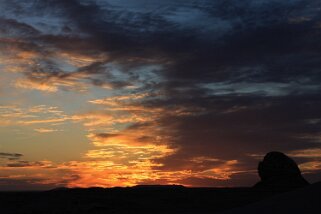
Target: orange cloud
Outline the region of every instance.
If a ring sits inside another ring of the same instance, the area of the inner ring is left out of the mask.
[[[55,92],[59,89],[56,86],[48,84],[47,82],[40,82],[34,81],[27,79],[19,79],[14,83],[15,87],[25,89],[34,89],[42,91],[51,92]]]
[[[21,108],[17,106],[0,106],[0,117],[2,126],[11,126],[15,125],[22,126],[42,124],[47,124],[67,121],[72,119],[66,115],[60,110],[56,107],[53,107],[42,105],[39,106],[35,106],[28,108]],[[35,128],[39,130],[42,128]]]
[[[96,54],[91,52],[82,54],[76,51],[56,49],[49,49],[45,50],[35,43],[31,43],[22,39],[0,38],[0,43],[1,47],[0,54],[0,60],[3,71],[13,73],[22,74],[25,76],[13,80],[13,84],[16,88],[28,90],[36,90],[53,93],[61,89],[83,92],[87,91],[91,84],[90,80],[91,66],[101,62],[108,62],[108,56],[103,53]]]
[[[42,133],[50,133],[60,131],[62,130],[53,129],[43,128],[39,128],[37,129],[33,129],[37,132]]]
[[[307,149],[294,151],[288,154],[291,156],[294,157],[313,158],[321,158],[321,149],[319,148],[314,148],[312,149]]]
[[[304,172],[302,173],[310,173],[312,171],[320,171],[321,169],[321,161],[309,161],[311,162],[306,162],[302,164],[299,165],[300,169]]]

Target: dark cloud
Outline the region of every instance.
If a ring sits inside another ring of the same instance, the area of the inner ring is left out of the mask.
[[[202,83],[227,82],[295,82],[299,84],[306,84],[317,83],[320,79],[320,73],[318,69],[320,65],[320,17],[316,11],[320,4],[316,1],[289,1],[280,3],[273,1],[263,1],[258,3],[254,1],[234,2],[227,4],[223,1],[206,1],[196,4],[191,1],[165,4],[160,4],[160,12],[152,12],[149,7],[142,6],[141,11],[135,13],[125,6],[117,10],[113,2],[104,4],[93,1],[75,1],[38,1],[33,3],[34,11],[42,10],[55,15],[59,15],[77,27],[78,34],[64,35],[37,34],[32,38],[66,51],[83,53],[89,55],[100,53],[107,53],[110,59],[91,69],[103,75],[96,79],[93,72],[91,78],[93,84],[101,85],[105,82],[109,82],[117,88],[127,86],[132,79],[120,81],[114,81],[109,72],[103,65],[107,63],[114,62],[131,67],[141,65],[142,59],[145,64],[147,59],[154,59],[156,63],[171,62],[161,74],[166,80],[170,87],[195,87]],[[180,13],[181,10],[192,16],[204,16],[206,25],[201,29],[193,22],[197,20],[184,21],[185,17]],[[64,75],[64,70],[48,74],[65,78],[70,74]],[[226,31],[216,26],[220,22],[230,27]],[[136,17],[136,21],[130,21],[132,16]],[[81,33],[90,35],[82,38]],[[149,27],[154,30],[145,31]],[[134,61],[128,60],[135,57]]]
[[[49,166],[42,162],[38,162],[22,161],[15,161],[17,162],[12,162],[7,164],[6,166],[9,167],[15,167],[13,168],[22,167],[46,167],[50,168],[52,166]]]
[[[256,160],[249,155],[254,154],[263,154],[273,150],[278,150],[286,152],[308,148],[320,148],[320,143],[314,139],[308,137],[318,136],[321,130],[318,121],[312,122],[313,120],[321,117],[319,109],[321,104],[319,95],[312,96],[263,97],[243,96],[207,97],[207,99],[199,100],[198,104],[207,108],[206,111],[202,111],[201,114],[182,116],[172,116],[163,118],[164,127],[168,127],[176,131],[173,137],[173,144],[180,149],[177,153],[163,159],[164,163],[163,168],[179,168],[183,166],[188,167],[187,163],[192,157],[203,156],[208,156],[226,160],[238,159],[241,163],[244,161],[252,167],[256,164]],[[185,100],[184,106],[195,106],[194,100]]]
[[[1,152],[0,154],[0,158],[11,160],[15,160],[20,159],[23,155],[24,154],[14,153],[5,153]]]
[[[67,185],[69,182],[74,181],[79,179],[79,175],[69,174],[67,178],[60,179],[59,181],[44,179],[46,178],[19,178],[21,179],[7,177],[9,178],[0,178],[0,187],[1,191],[36,191],[34,190],[40,191],[52,189],[59,187],[63,187]]]
[[[46,190],[51,189],[57,187],[55,184],[40,184],[45,180],[39,179],[19,179],[5,178],[1,178],[0,181],[0,187],[1,191],[10,191],[37,190]]]
[[[94,135],[96,136],[95,137],[103,139],[106,139],[114,137],[119,136],[118,134],[102,133],[98,133]]]
[[[13,19],[8,19],[0,18],[1,30],[2,37],[4,37],[6,35],[10,36],[12,38],[18,38],[18,39],[22,37],[30,37],[31,35],[35,35],[39,34],[39,31],[38,31],[34,28],[31,26],[24,23],[21,23]]]

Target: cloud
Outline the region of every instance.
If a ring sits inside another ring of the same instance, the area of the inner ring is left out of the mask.
[[[22,175],[24,174],[17,175],[16,173],[10,172],[13,174],[10,176],[2,176],[0,179],[0,187],[2,191],[30,191],[40,190],[42,191],[52,189],[54,188],[66,186],[67,183],[72,181],[78,179],[77,175],[65,175],[57,173],[58,172],[51,174],[52,178],[50,179],[47,177],[42,177],[38,175],[34,176],[31,176],[27,174]],[[57,174],[59,174],[60,178],[56,177]],[[49,175],[51,173],[45,172]]]
[[[62,130],[53,129],[39,128],[37,129],[33,129],[37,132],[42,133],[50,133],[60,131]]]
[[[52,123],[63,122],[67,120],[66,118],[55,118],[53,119],[36,120],[32,120],[24,121],[19,121],[18,124],[24,125],[39,124],[48,123]]]
[[[81,52],[85,58],[91,58],[95,55],[108,55],[107,59],[92,60],[93,69],[90,77],[82,77],[97,85],[128,86],[128,80],[120,82],[114,79],[108,70],[106,65],[112,63],[121,65],[124,75],[128,74],[127,68],[148,64],[148,60],[167,67],[161,74],[166,81],[190,85],[227,81],[241,81],[255,83],[266,81],[273,83],[283,83],[289,81],[294,81],[303,84],[308,84],[313,80],[319,79],[317,69],[319,60],[318,50],[308,43],[310,36],[318,42],[317,32],[314,26],[319,20],[316,1],[302,1],[281,3],[271,2],[266,4],[249,1],[242,3],[234,1],[228,6],[221,1],[210,2],[202,1],[197,7],[189,1],[178,5],[170,3],[156,3],[143,5],[139,2],[131,4],[135,9],[129,8],[114,1],[107,3],[89,1],[85,4],[78,1],[65,3],[61,1],[33,2],[36,8],[48,11],[48,17],[63,28],[63,24],[59,22],[50,9],[55,8],[59,17],[77,28],[78,35],[72,34],[68,37],[63,34],[57,35],[51,32],[39,34],[38,32],[28,33],[54,48],[59,52],[68,53],[71,58],[77,59]],[[68,69],[57,62],[54,55],[51,50],[49,56],[40,60],[44,63],[38,68],[43,70],[42,75],[49,74],[53,85],[66,80],[69,87],[79,82],[79,78],[68,80],[70,77]],[[292,24],[289,20],[309,14],[309,19],[299,24]],[[40,28],[28,19],[21,19],[27,22],[16,25],[16,29],[24,29],[26,25]],[[205,27],[198,24],[193,25],[194,21],[183,17],[202,17]],[[308,79],[301,75],[306,66],[311,66]],[[27,6],[20,7],[20,14],[27,14]],[[20,4],[18,2],[4,4],[4,8]],[[39,18],[39,11],[33,10],[32,16]],[[78,73],[86,67],[82,66],[74,69]],[[306,6],[304,11],[301,6],[304,2]],[[151,8],[162,8],[157,12]],[[265,17],[259,15],[263,13],[269,15]],[[54,70],[63,75],[57,76]],[[27,37],[26,44],[31,43]],[[141,42],[137,42],[137,38],[141,38]],[[15,17],[14,13],[7,16]],[[130,20],[134,15],[135,21]],[[245,11],[241,15],[238,11]],[[274,35],[278,34],[278,40]],[[279,8],[276,12],[275,7]]]
[[[0,189],[4,191],[20,190],[46,190],[54,188],[63,186],[67,186],[71,181],[79,179],[79,175],[74,174],[72,170],[67,168],[64,163],[60,164],[55,163],[50,161],[31,161],[16,159],[12,159],[0,164],[1,175],[0,180]]]
[[[24,155],[17,153],[5,153],[1,152],[0,154],[0,158],[3,159],[15,160],[19,159]]]
[[[15,82],[15,86],[18,88],[31,89],[36,89],[42,91],[52,92],[56,92],[57,91],[57,87],[49,85],[48,85],[45,83],[32,82],[32,81],[24,79],[20,79]]]
[[[58,107],[42,105],[27,107],[23,108],[15,105],[16,106],[0,106],[1,118],[4,122],[1,126],[23,126],[43,124],[51,124],[59,122],[64,122],[72,119],[62,111],[58,109]],[[36,130],[41,130],[41,128],[36,128]]]
[[[54,184],[42,184],[40,183],[44,180],[38,179],[24,179],[4,178],[0,178],[0,187],[2,191],[21,191],[34,190],[32,191],[39,190],[45,190],[52,189],[56,187],[58,187]]]
[[[31,168],[38,167],[49,167],[49,168],[53,165],[50,162],[46,161],[39,161],[35,162],[25,161],[19,160],[21,161],[12,162],[7,164],[6,166],[9,167],[13,167],[17,168],[22,167],[26,168],[27,167]]]
[[[308,158],[320,158],[321,148],[315,148],[313,149],[307,149],[294,151],[289,154],[289,155],[293,157]]]

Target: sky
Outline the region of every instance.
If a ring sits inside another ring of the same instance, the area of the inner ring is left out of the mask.
[[[256,168],[259,162],[268,151],[281,151],[293,158],[298,164],[306,179],[313,183],[321,179],[321,1],[314,0],[135,0],[0,0],[0,190],[41,190],[64,186],[69,187],[100,187],[131,186],[143,184],[178,184],[188,186],[224,187],[229,186],[253,186],[259,179]]]

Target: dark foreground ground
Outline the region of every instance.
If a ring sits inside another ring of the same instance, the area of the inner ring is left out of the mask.
[[[224,211],[233,212],[233,208],[238,213],[247,213],[246,209],[251,209],[252,204],[261,207],[260,203],[266,201],[271,204],[280,199],[273,199],[288,194],[295,193],[302,190],[289,191],[281,190],[262,190],[250,188],[187,188],[179,186],[168,187],[152,186],[147,187],[121,188],[103,189],[99,188],[81,189],[58,189],[50,191],[40,192],[0,192],[0,213],[7,214],[51,214],[55,213],[60,214],[80,214],[84,213],[93,214],[104,213],[108,214],[117,213],[132,213],[136,214],[151,213],[164,213],[186,214],[193,213],[197,214],[210,213],[218,213]],[[318,190],[321,195],[320,183],[317,190],[312,186],[308,187],[308,190],[296,196],[297,200],[295,203],[299,203],[300,198],[305,198],[304,194],[310,195],[309,188],[316,192],[315,199],[317,203],[319,200]]]

